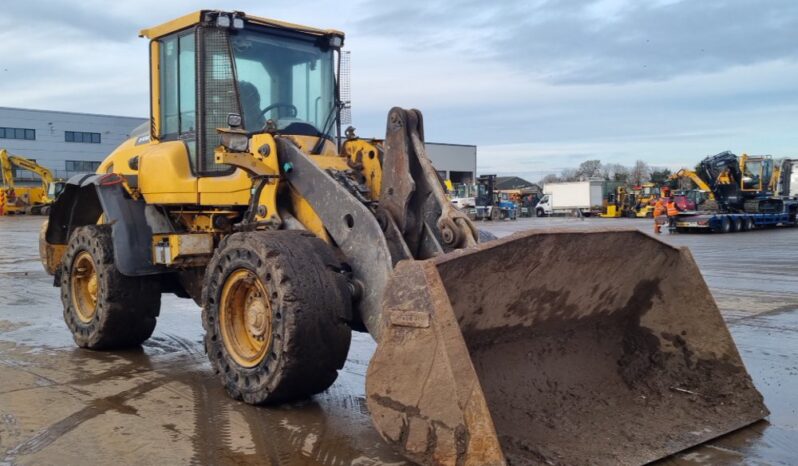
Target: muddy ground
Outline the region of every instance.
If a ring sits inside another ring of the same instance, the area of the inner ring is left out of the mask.
[[[356,333],[349,359],[337,382],[328,392],[309,401],[276,408],[252,407],[227,398],[203,355],[200,311],[192,302],[165,295],[156,333],[140,350],[109,354],[76,349],[62,319],[58,291],[41,269],[37,255],[37,233],[42,217],[0,217],[0,464],[194,464],[351,465],[404,464],[403,460],[389,449],[371,427],[363,395],[364,375],[374,344],[369,336]],[[665,464],[794,464],[798,461],[798,258],[798,230],[792,229],[722,235],[662,235],[667,243],[689,246],[721,309],[751,375],[772,414],[766,420],[661,462]],[[525,219],[482,225],[500,236],[525,228],[621,226],[651,230],[650,221],[619,219]]]

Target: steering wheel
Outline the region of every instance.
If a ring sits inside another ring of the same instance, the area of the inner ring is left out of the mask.
[[[259,116],[263,117],[267,112],[276,108],[282,107],[289,108],[291,111],[290,117],[294,119],[297,115],[298,111],[294,105],[286,103],[276,102],[266,107],[260,112]]]

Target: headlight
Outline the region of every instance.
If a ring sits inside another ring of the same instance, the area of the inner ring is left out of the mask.
[[[246,134],[238,133],[225,132],[221,134],[221,145],[231,152],[248,152],[249,138]]]
[[[241,126],[242,124],[242,119],[240,114],[236,113],[228,113],[227,118],[227,123],[230,128],[237,128]]]
[[[335,35],[331,35],[333,36],[330,36],[328,44],[330,48],[336,49],[340,48],[343,44],[343,39],[341,36]]]
[[[221,28],[229,28],[231,23],[230,17],[228,15],[220,14],[217,18],[217,26]]]

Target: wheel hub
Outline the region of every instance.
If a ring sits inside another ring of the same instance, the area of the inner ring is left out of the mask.
[[[270,348],[272,339],[272,312],[264,282],[252,271],[245,269],[238,269],[231,273],[224,282],[219,305],[219,328],[225,348],[232,358],[242,367],[254,367],[264,359]]]
[[[98,284],[97,279],[97,274],[95,273],[91,275],[87,284],[87,290],[92,300],[96,303],[97,299]]]
[[[262,339],[269,328],[269,320],[266,315],[267,309],[261,298],[250,303],[246,311],[246,322],[247,328],[252,336],[258,339]]]
[[[72,303],[78,319],[84,323],[88,323],[95,319],[99,286],[96,265],[91,255],[86,251],[81,251],[74,260],[70,283],[72,298]]]

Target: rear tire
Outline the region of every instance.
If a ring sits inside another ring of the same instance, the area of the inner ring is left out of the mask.
[[[716,232],[721,233],[727,233],[731,232],[731,228],[732,228],[730,219],[727,216],[723,216],[720,221],[720,225],[717,229]]]
[[[350,343],[351,297],[347,281],[329,246],[311,234],[293,231],[235,233],[223,240],[208,266],[203,287],[203,324],[206,332],[205,345],[210,362],[231,397],[251,404],[276,403],[305,398],[326,390],[337,379],[337,372],[345,363]]]
[[[115,268],[111,225],[90,225],[77,228],[71,236],[62,264],[61,282],[61,294],[64,311],[64,319],[78,346],[93,349],[103,349],[122,348],[138,346],[152,335],[160,308],[160,288],[157,276],[131,277],[123,275]]]
[[[743,231],[743,220],[739,217],[735,217],[732,222],[732,231],[737,232]]]

